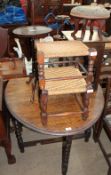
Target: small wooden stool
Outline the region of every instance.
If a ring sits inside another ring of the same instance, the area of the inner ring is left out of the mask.
[[[89,95],[89,90],[90,92],[92,91],[93,71],[94,60],[95,60],[97,53],[94,49],[89,50],[87,46],[80,41],[58,41],[47,43],[36,43],[37,49],[38,74],[38,78],[39,80],[38,84],[39,90],[39,98],[41,113],[41,118],[45,126],[47,123],[47,116],[59,116],[68,115],[76,112],[72,111],[67,111],[63,113],[57,112],[53,114],[53,112],[51,113],[47,112],[48,95],[49,96],[56,95],[81,94],[82,102],[81,110],[82,118],[83,119],[85,120],[88,116]],[[53,59],[59,57],[77,57],[81,56],[89,56],[88,65],[88,70],[84,71],[86,69],[81,69],[84,67],[80,66],[80,62],[76,62],[74,58],[72,65],[66,66],[64,64],[64,59],[63,62],[63,66],[61,67],[53,67],[45,68],[44,66],[44,62],[45,58]]]
[[[71,15],[73,20],[74,20],[75,28],[75,29],[72,35],[74,39],[77,39],[75,35],[79,29],[79,25],[82,20],[82,30],[81,39],[83,40],[85,33],[87,24],[89,26],[90,34],[90,35],[89,39],[92,40],[93,30],[95,21],[98,25],[98,34],[101,41],[102,39],[102,31],[103,25],[105,25],[105,22],[103,21],[103,24],[101,25],[100,26],[100,21],[104,20],[105,20],[110,17],[110,12],[104,8],[99,6],[92,6],[89,5],[85,6],[79,6],[75,7],[71,10],[70,15]]]

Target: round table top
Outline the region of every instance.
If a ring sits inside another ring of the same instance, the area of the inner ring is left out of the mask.
[[[106,19],[110,17],[110,11],[109,11],[103,7],[97,6],[85,5],[81,5],[83,6],[77,6],[73,8],[72,9],[70,13],[71,16],[82,18],[91,19]]]
[[[46,34],[52,31],[52,29],[46,26],[32,25],[34,26],[31,26],[19,27],[13,30],[13,34],[25,37],[37,36],[38,35]]]
[[[46,126],[43,126],[41,121],[40,112],[37,96],[36,94],[36,98],[33,104],[30,100],[32,94],[31,89],[31,84],[26,84],[26,82],[27,78],[21,78],[17,79],[13,79],[8,82],[5,93],[5,98],[6,104],[9,110],[13,116],[15,118],[21,123],[30,129],[31,129],[38,132],[53,135],[60,135],[58,136],[72,135],[84,132],[84,131],[92,126],[99,118],[103,109],[104,104],[104,100],[102,90],[99,86],[97,92],[91,94],[89,109],[89,115],[86,121],[82,120],[81,115],[79,112],[80,111],[80,107],[75,99],[75,96],[71,94],[72,95],[66,95],[49,97],[48,100],[48,112],[65,112],[63,111],[71,112],[69,111],[75,112],[75,114],[67,116],[52,117],[50,116],[48,117],[48,121]]]

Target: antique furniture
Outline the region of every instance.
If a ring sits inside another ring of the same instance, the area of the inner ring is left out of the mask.
[[[28,56],[24,54],[27,58],[29,61],[32,57],[33,62],[32,60],[32,68],[34,75],[36,72],[36,66],[34,47],[34,40],[37,38],[45,36],[52,31],[52,29],[48,27],[44,26],[39,26],[39,25],[37,26],[33,25],[35,26],[31,26],[19,27],[13,30],[13,34],[17,37],[20,37],[20,39],[23,38],[29,39],[29,45],[27,45],[27,51],[29,51],[29,52]]]
[[[89,93],[94,91],[93,90],[93,85],[92,87],[93,79],[93,67],[94,63],[97,53],[95,49],[92,49],[88,50],[88,47],[83,44],[82,42],[78,41],[54,41],[56,42],[44,43],[36,43],[37,51],[38,74],[37,80],[38,79],[39,79],[38,86],[39,90],[38,94],[40,103],[41,115],[41,119],[43,124],[46,125],[47,123],[47,117],[55,116],[69,115],[70,117],[70,113],[76,113],[74,112],[72,107],[72,111],[67,111],[63,113],[59,111],[56,111],[56,113],[50,112],[47,111],[48,103],[49,96],[53,96],[57,95],[59,96],[64,94],[64,96],[68,94],[76,95],[77,94],[81,94],[82,102],[82,106],[81,115],[84,120],[87,119],[89,111],[88,109],[89,101]],[[73,65],[71,65],[71,63],[70,58],[69,58],[69,62],[65,62],[65,63],[69,64],[69,66],[65,66],[64,61],[64,58],[61,67],[53,67],[45,68],[44,63],[45,65],[45,58],[49,58],[49,60],[57,57],[62,58],[66,57],[68,60],[68,57],[72,57],[75,58],[75,64],[73,59]],[[76,57],[81,57],[84,56],[89,56],[88,65],[88,69],[84,70],[85,68],[82,69],[82,66],[76,60]]]
[[[94,6],[86,5],[88,6],[82,5],[84,6],[79,6],[75,7],[71,10],[70,14],[73,18],[75,26],[74,33],[73,31],[72,36],[75,38],[73,39],[77,39],[75,35],[79,29],[79,24],[81,20],[84,20],[82,24],[82,28],[81,39],[83,39],[85,34],[86,28],[87,24],[88,25],[90,32],[89,40],[90,39],[91,41],[92,37],[94,28],[94,24],[95,22],[98,23],[98,28],[97,26],[98,34],[101,41],[102,39],[102,30],[105,24],[105,22],[101,20],[103,20],[108,19],[110,16],[110,12],[104,8],[99,6]]]
[[[9,132],[9,126],[7,125],[8,117],[10,116],[6,116],[6,112],[4,109],[4,100],[3,96],[4,92],[4,88],[6,84],[6,81],[4,80],[8,80],[12,78],[23,77],[25,74],[23,67],[22,60],[17,60],[17,57],[16,59],[11,51],[10,53],[9,42],[8,38],[9,40],[8,30],[0,27],[0,145],[3,146],[4,146],[6,154],[7,154],[8,162],[10,164],[15,163],[15,158],[11,153],[11,141]],[[3,104],[2,106],[2,102],[3,100]]]
[[[5,150],[7,157],[9,165],[10,164],[12,164],[16,162],[16,160],[14,156],[14,155],[11,154],[11,142],[9,134],[7,133],[7,129],[5,124],[7,124],[3,121],[5,120],[4,117],[5,117],[2,110],[3,93],[3,80],[0,76],[0,146],[3,146]]]
[[[111,164],[110,160],[111,154],[109,153],[108,152],[107,148],[106,148],[104,143],[101,137],[100,138],[102,129],[104,129],[106,134],[110,141],[111,141],[111,64],[106,61],[106,63],[102,65],[101,69],[100,80],[101,84],[103,88],[105,101],[104,108],[102,114],[100,118],[96,124],[94,128],[94,140],[99,143],[99,145],[102,151],[107,163],[109,167],[108,174],[109,175],[111,174]]]
[[[8,30],[1,27],[0,28],[0,77],[1,75],[3,79],[7,79],[14,78],[15,75],[15,79],[17,77],[21,77],[25,73],[23,69],[24,65],[23,66],[22,60],[21,60],[16,57],[15,56],[14,52],[13,52],[11,47],[10,49],[9,37]]]
[[[75,118],[75,114],[71,114],[70,117],[66,115],[59,117],[50,117],[46,127],[44,127],[41,121],[40,111],[39,106],[37,95],[34,102],[33,103],[29,100],[32,95],[31,88],[31,84],[26,84],[26,78],[20,78],[22,79],[10,80],[9,82],[6,89],[5,94],[5,98],[6,104],[15,121],[15,129],[17,138],[18,140],[19,146],[24,152],[24,146],[28,146],[35,145],[39,142],[43,144],[45,143],[45,140],[41,141],[40,140],[36,141],[23,142],[22,135],[21,125],[23,125],[32,130],[38,132],[54,136],[59,136],[63,137],[62,166],[62,175],[66,175],[70,150],[73,137],[77,138],[77,135],[84,133],[88,130],[87,129],[91,128],[94,124],[99,118],[101,114],[104,104],[104,100],[101,88],[99,86],[97,91],[91,94],[89,109],[89,116],[88,120],[82,120],[81,118],[81,114],[77,113]],[[66,99],[63,94],[61,97],[55,96],[54,98],[50,98],[49,110],[54,112],[58,109],[64,111],[67,109],[67,111],[72,111],[72,107],[74,104],[76,112],[80,110],[78,103],[75,100],[72,95],[68,95]],[[53,140],[49,138],[48,142],[53,142]],[[65,110],[64,106],[65,104],[66,108]],[[22,87],[18,89],[19,86]],[[61,109],[61,105],[63,106]],[[48,143],[47,140],[46,143]]]

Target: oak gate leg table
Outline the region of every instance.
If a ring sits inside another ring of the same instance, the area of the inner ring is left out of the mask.
[[[16,128],[16,135],[18,139],[19,144],[23,149],[22,151],[24,151],[24,142],[23,144],[21,133],[19,126],[22,125],[34,131],[55,136],[62,136],[63,140],[62,151],[62,175],[66,175],[68,167],[68,163],[71,145],[73,137],[84,132],[85,132],[94,125],[99,118],[101,114],[104,104],[104,100],[102,90],[100,86],[99,85],[97,91],[92,94],[91,93],[91,98],[89,108],[89,116],[87,120],[82,120],[81,115],[80,113],[75,113],[75,115],[56,117],[49,117],[48,120],[47,126],[43,126],[41,121],[40,112],[37,96],[36,97],[33,103],[29,100],[32,94],[31,90],[31,86],[30,84],[26,84],[26,78],[23,78],[19,79],[19,78],[14,80],[14,79],[9,81],[5,92],[5,100],[7,107],[9,111],[12,115],[15,121],[16,125],[15,130]],[[63,96],[59,97],[59,100],[57,96],[49,98],[49,103],[48,110],[51,111],[56,111],[56,109],[61,110],[61,109],[72,110],[72,105],[74,106],[74,110],[80,110],[78,103],[74,100],[74,96],[70,95],[67,96],[67,98]],[[63,107],[60,106],[63,105]],[[63,103],[64,100],[64,105]]]

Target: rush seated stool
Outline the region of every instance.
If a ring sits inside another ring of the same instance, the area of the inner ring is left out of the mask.
[[[56,113],[50,112],[48,112],[48,104],[49,96],[66,95],[71,94],[75,96],[79,102],[80,104],[81,111],[81,115],[83,120],[86,120],[88,116],[89,94],[91,92],[93,92],[93,88],[92,84],[94,79],[93,76],[93,71],[94,61],[96,57],[97,53],[95,49],[91,49],[89,50],[87,46],[80,41],[56,41],[52,43],[51,42],[47,43],[41,43],[37,42],[36,44],[37,48],[37,52],[38,72],[38,93],[40,105],[41,113],[41,117],[43,125],[47,125],[47,117],[69,115],[75,113],[74,109],[72,109],[72,111],[61,112],[56,111]],[[61,62],[62,61],[58,62],[57,61],[58,67],[51,67],[45,68],[44,63],[45,65],[45,58],[53,59],[58,57],[61,58],[67,57],[70,60],[64,62],[64,58],[61,64]],[[82,57],[84,56],[89,56],[88,58],[88,62],[87,69],[78,61],[78,57]],[[80,94],[80,99],[82,100],[79,100],[78,96],[75,95]],[[60,65],[63,63],[63,66]]]

